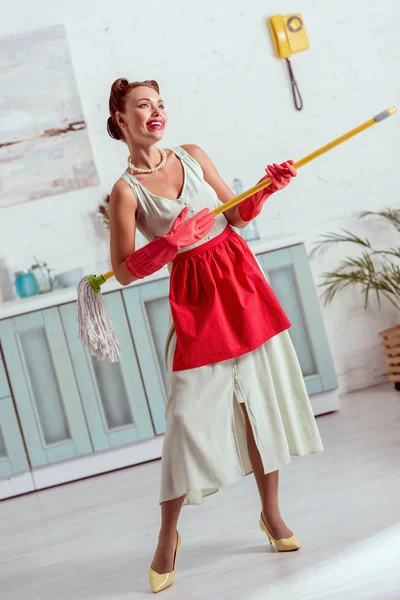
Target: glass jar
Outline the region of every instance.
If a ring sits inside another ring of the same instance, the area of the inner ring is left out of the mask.
[[[15,273],[15,285],[16,291],[19,297],[23,298],[36,295],[38,292],[38,285],[35,277],[33,273],[29,270],[22,270]]]
[[[36,279],[38,287],[38,293],[44,293],[52,291],[53,287],[53,282],[51,277],[49,268],[47,267],[47,263],[41,263],[32,265],[31,269]]]

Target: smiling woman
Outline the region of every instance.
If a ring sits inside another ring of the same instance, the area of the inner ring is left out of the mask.
[[[278,469],[290,462],[290,455],[300,456],[324,450],[321,441],[298,361],[287,330],[290,324],[249,247],[231,226],[244,227],[260,212],[266,200],[275,192],[287,186],[296,174],[291,161],[267,166],[266,172],[273,184],[230,209],[214,217],[213,210],[234,196],[205,152],[196,145],[189,144],[171,149],[159,148],[168,120],[164,104],[155,81],[129,83],[127,79],[117,79],[111,87],[108,131],[111,136],[126,143],[129,149],[128,167],[114,186],[110,198],[110,238],[112,267],[119,282],[124,285],[152,274],[167,264],[170,270],[170,304],[173,323],[166,347],[168,379],[168,395],[166,407],[166,430],[163,447],[161,492],[162,522],[159,542],[150,571],[150,583],[153,591],[160,591],[173,583],[175,560],[180,541],[176,528],[182,503],[200,504],[205,496],[253,471],[257,480],[263,510],[260,525],[282,551],[300,548],[299,538],[284,524],[278,509]],[[149,243],[135,252],[135,229],[142,233]]]

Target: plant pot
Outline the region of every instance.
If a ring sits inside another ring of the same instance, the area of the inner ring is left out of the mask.
[[[400,382],[400,324],[389,329],[379,332],[384,350],[385,361],[387,365],[388,380],[394,382]],[[396,385],[396,390],[400,387]]]

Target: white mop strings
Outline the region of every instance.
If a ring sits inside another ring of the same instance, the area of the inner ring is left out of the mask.
[[[79,282],[77,288],[77,308],[78,330],[78,337],[83,344],[87,347],[91,354],[101,359],[105,358],[112,362],[117,362],[120,358],[120,347],[106,307],[104,299],[101,292],[97,293],[94,292],[87,277],[83,277]]]

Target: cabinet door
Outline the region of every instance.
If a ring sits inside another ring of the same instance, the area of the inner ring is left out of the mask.
[[[44,310],[0,321],[0,334],[4,357],[31,465],[38,467],[93,452],[68,350],[57,307]]]
[[[147,394],[155,428],[157,434],[164,433],[165,429],[166,368],[164,358],[164,350],[170,322],[169,291],[169,278],[167,278],[124,289],[123,295],[130,325]]]
[[[1,357],[1,345],[0,347],[0,398],[8,396],[11,396],[11,392],[9,387],[6,373],[2,358]]]
[[[23,441],[16,414],[11,397],[0,398],[0,478],[8,477],[14,474],[21,473],[29,470],[29,466],[24,447]]]
[[[319,302],[304,245],[300,244],[284,249],[256,255],[258,260],[265,271],[271,285],[281,305],[292,324],[289,332],[298,357],[308,392],[312,394],[336,388],[337,382],[332,358],[322,318]]]
[[[91,355],[77,338],[76,302],[68,304],[59,307],[64,328],[92,441],[95,451],[113,448],[155,436],[141,378],[128,322],[120,292],[112,292],[103,296],[121,348],[121,361],[113,364],[107,360],[99,360]]]

